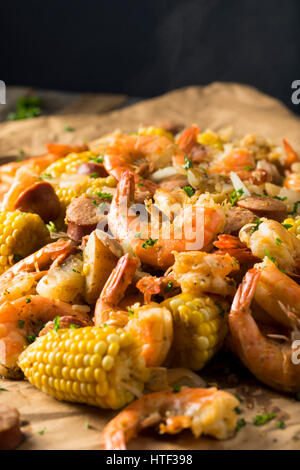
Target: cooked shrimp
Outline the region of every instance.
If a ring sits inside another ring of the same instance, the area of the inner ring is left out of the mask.
[[[24,273],[29,273],[38,272],[49,268],[52,263],[56,265],[63,261],[74,249],[71,245],[71,241],[58,240],[58,241],[46,245],[36,252],[21,260],[4,272],[0,277],[0,292],[7,289],[17,275]]]
[[[185,129],[180,135],[176,141],[176,143],[181,151],[174,155],[172,159],[173,165],[178,165],[182,166],[186,163],[185,158],[186,155],[189,155],[193,148],[198,145],[197,140],[200,130],[196,124]]]
[[[251,171],[255,168],[256,164],[253,155],[245,149],[234,149],[228,153],[223,154],[215,159],[212,163],[208,171],[206,171],[210,174],[219,173],[229,175],[231,171],[236,172],[241,179],[248,179],[251,175]]]
[[[33,163],[31,165],[27,165],[20,167],[17,171],[12,184],[9,190],[5,195],[1,207],[2,210],[13,211],[15,208],[15,203],[22,192],[27,188],[39,181],[38,178],[38,173]]]
[[[274,220],[262,218],[259,224],[247,224],[240,230],[239,237],[242,243],[244,243],[251,251],[253,255],[263,260],[267,256],[275,259],[279,267],[287,271],[294,272],[298,264],[300,256],[300,241],[294,234],[290,232],[280,223]]]
[[[283,144],[286,156],[285,162],[285,166],[286,168],[290,168],[292,164],[300,161],[298,154],[296,152],[286,139],[284,137],[283,142]],[[294,189],[292,188],[291,188],[289,189]]]
[[[219,249],[213,253],[223,255],[227,253],[231,256],[239,261],[239,263],[246,263],[257,262],[258,258],[252,254],[251,250],[240,241],[238,237],[226,234],[222,234],[218,236],[218,240],[214,242],[213,241],[213,245]]]
[[[300,392],[300,364],[293,360],[293,347],[290,341],[275,341],[276,334],[271,338],[264,335],[259,328],[251,313],[250,307],[253,299],[256,294],[261,277],[265,271],[256,267],[248,271],[242,283],[238,289],[234,299],[229,317],[229,324],[232,337],[233,349],[247,368],[260,380],[264,383],[276,389],[289,392]],[[276,278],[272,278],[274,283],[272,291],[272,295],[277,295],[278,284]],[[275,304],[274,300],[264,296],[264,303]],[[291,302],[287,295],[282,301],[286,301]],[[286,292],[292,294],[292,288],[289,287]],[[284,288],[284,284],[281,284],[281,288]],[[288,277],[282,273],[282,276]]]
[[[48,154],[23,160],[20,162],[14,162],[3,165],[1,165],[0,170],[0,175],[1,181],[6,182],[10,184],[13,183],[17,172],[20,168],[33,167],[38,174],[39,174],[44,170],[52,163],[57,160],[61,156],[50,153]]]
[[[206,292],[226,296],[235,293],[235,284],[234,280],[227,277],[229,273],[239,269],[239,263],[228,254],[223,255],[194,251],[187,252],[175,253],[175,262],[172,268],[172,272],[176,281],[180,284],[182,291],[197,295]]]
[[[123,135],[115,137],[113,144],[106,148],[103,164],[107,172],[113,176],[119,181],[123,173],[128,170],[134,174],[138,171],[140,164],[146,162],[150,173],[158,169],[166,166],[170,166],[173,156],[179,151],[178,147],[167,138],[163,136],[151,135]]]
[[[284,186],[288,189],[295,191],[300,192],[300,173],[292,172],[290,172],[286,177],[284,180]]]
[[[30,295],[10,302],[3,303],[0,307],[0,376],[11,378],[16,378],[19,374],[19,370],[17,366],[17,360],[19,355],[30,342],[38,335],[39,331],[44,324],[58,316],[73,316],[88,320],[88,317],[82,313],[77,311],[70,305],[60,301],[45,298],[35,295]]]
[[[168,353],[172,343],[173,337],[173,329],[172,316],[168,309],[157,304],[153,303],[146,306],[142,306],[138,303],[130,307],[127,311],[120,309],[119,304],[125,293],[126,289],[133,279],[136,269],[138,263],[137,258],[130,258],[127,253],[119,261],[106,283],[96,304],[94,321],[96,326],[100,326],[106,323],[113,326],[123,327],[134,336],[140,339],[141,347],[141,354],[145,358],[147,366],[160,366],[164,361]]]
[[[160,423],[159,430],[160,434],[168,433],[176,434],[185,429],[190,428],[197,439],[202,434],[210,435],[218,439],[227,439],[233,435],[237,425],[237,416],[235,409],[239,404],[238,400],[230,393],[214,388],[194,388],[182,387],[178,393],[171,390],[153,393],[146,395],[128,406],[109,422],[102,433],[106,450],[126,450],[126,443],[137,435],[144,428]]]
[[[226,218],[224,209],[219,205],[210,200],[206,200],[199,198],[196,204],[187,203],[179,215],[174,219],[173,223],[169,223],[155,231],[157,235],[153,236],[153,227],[145,221],[141,221],[135,214],[130,213],[130,208],[133,201],[134,187],[134,178],[129,172],[125,172],[121,178],[111,204],[108,220],[111,231],[119,241],[125,241],[129,243],[132,249],[142,262],[154,266],[164,269],[172,265],[174,261],[173,251],[186,251],[190,249],[207,249],[219,232],[221,232],[224,226]]]

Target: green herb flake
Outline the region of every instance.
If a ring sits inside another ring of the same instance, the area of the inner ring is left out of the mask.
[[[273,197],[273,198],[278,200],[283,201],[287,200],[287,197],[280,197],[276,195],[274,196]]]
[[[53,330],[57,333],[60,326],[60,317],[58,316],[57,315],[54,319],[54,325]]]
[[[154,245],[158,240],[159,239],[155,239],[153,240],[150,236],[149,239],[145,241],[146,242],[142,244],[142,246],[145,250],[146,249],[151,246],[155,246]]]
[[[85,428],[88,429],[92,429],[92,427],[88,422],[87,420],[85,423]]]
[[[237,414],[241,414],[242,412],[240,408],[239,407],[235,407],[237,408],[234,408],[235,413]]]
[[[96,195],[101,198],[103,199],[107,199],[111,201],[113,197],[114,196],[110,193],[102,192],[97,192]]]
[[[188,186],[184,186],[183,189],[185,193],[186,193],[189,198],[193,196],[195,192],[195,191],[191,186],[187,185]]]
[[[300,204],[300,200],[298,201],[296,201],[293,206],[293,211],[291,213],[292,215],[297,214],[298,210],[298,205]]]
[[[169,281],[166,287],[166,292],[170,291],[171,290],[173,286],[173,282],[171,281]]]
[[[291,224],[282,224],[284,228],[288,229],[293,227],[293,225]]]
[[[101,156],[94,157],[90,157],[89,160],[99,164],[103,163],[103,161],[104,157],[100,155]]]
[[[275,426],[277,427],[275,428],[281,429],[285,429],[286,427],[286,425],[284,421],[281,421],[277,422]]]
[[[79,327],[79,325],[72,323],[70,325],[70,329],[78,329]]]
[[[67,126],[67,125],[63,127],[63,130],[67,132],[74,132],[75,130],[76,129],[70,126]]]
[[[4,387],[0,386],[0,391],[6,391],[8,390]]]
[[[28,343],[31,344],[35,341],[36,337],[37,336],[31,335],[30,335],[26,338]]]
[[[55,222],[49,221],[48,225],[47,223],[46,226],[50,233],[51,232],[56,233],[58,232],[57,228],[54,223]]]
[[[234,206],[237,202],[242,196],[244,193],[244,191],[241,187],[240,189],[236,191],[236,190],[233,191],[230,196],[231,206]]]
[[[266,249],[264,249],[264,253],[267,258],[274,263],[276,262],[276,258],[271,256],[268,250]]]
[[[79,271],[74,268],[72,268],[72,271],[76,273],[81,274],[80,271]]]
[[[46,429],[45,427],[44,429],[42,429],[39,431],[38,432],[39,435],[43,435],[45,433]]]
[[[251,171],[255,169],[249,166],[245,166],[244,169],[247,171]]]
[[[253,232],[257,231],[259,227],[262,222],[259,218],[257,219],[253,222],[254,225]]]
[[[135,234],[134,238],[140,239],[141,237],[141,232],[140,232],[136,234]]]
[[[23,320],[18,320],[18,327],[22,329],[24,327],[25,321]]]
[[[127,307],[128,314],[131,316],[132,315],[134,315],[134,311],[131,309],[129,308],[131,307]]]
[[[246,423],[246,422],[244,418],[240,418],[237,422],[236,431],[238,431],[247,424]]]
[[[276,414],[274,413],[269,413],[265,414],[257,415],[253,418],[253,424],[256,426],[260,426],[265,424],[276,417]]]
[[[108,326],[107,323],[104,323],[103,326],[106,327]]]
[[[92,203],[96,206],[98,206],[98,202],[95,200],[93,200]]]
[[[179,385],[175,385],[173,388],[173,393],[177,393],[180,392],[181,388],[181,386]]]
[[[28,297],[26,297],[26,304],[31,303],[31,299]]]
[[[193,167],[193,164],[191,160],[189,159],[187,155],[185,155],[184,158],[185,164],[183,166],[184,169],[189,169]]]
[[[53,178],[51,177],[53,176],[49,173],[43,173],[39,178],[39,180],[45,180]]]
[[[283,243],[281,239],[277,237],[275,241],[276,245],[278,246],[282,244]]]
[[[22,96],[24,97],[19,97],[17,102],[16,111],[12,112],[7,115],[7,120],[9,121],[20,120],[35,117],[41,115],[43,103],[42,99],[36,96]]]
[[[235,397],[240,401],[238,402],[243,403],[244,402],[244,398],[238,394],[235,394]]]
[[[100,175],[96,172],[94,172],[88,175],[92,178],[98,178],[99,176]]]

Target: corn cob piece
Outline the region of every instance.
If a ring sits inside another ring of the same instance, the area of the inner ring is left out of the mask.
[[[222,345],[228,330],[225,314],[229,309],[228,303],[215,297],[204,296],[198,297],[188,293],[184,293],[168,299],[161,304],[165,306],[172,312],[173,316],[174,338],[172,347],[167,361],[174,367],[185,367],[197,371],[203,368],[206,364],[216,353]]]
[[[80,182],[74,183],[73,184],[71,180],[69,184],[65,182],[63,183],[65,184],[56,186],[56,193],[62,205],[62,209],[66,208],[71,202],[74,198],[79,196],[83,194],[95,194],[102,191],[104,186],[113,188],[117,185],[116,179],[110,176],[103,178],[92,178],[88,176],[83,176],[80,178]]]
[[[98,163],[102,163],[102,158],[93,153],[94,152],[86,151],[85,152],[75,153],[71,153],[64,157],[56,161],[47,167],[44,174],[47,175],[51,175],[51,178],[58,178],[63,175],[67,175],[76,174],[78,166],[83,163],[90,162],[88,161],[93,161]]]
[[[152,126],[147,126],[149,127],[140,127],[138,131],[138,134],[143,135],[155,135],[162,136],[166,137],[173,142],[174,141],[174,137],[172,133],[165,130],[164,129]]]
[[[49,233],[44,223],[38,214],[34,214],[21,212],[16,210],[12,212],[6,211],[0,211],[0,274],[1,274],[12,265],[16,262],[34,252],[40,248],[49,241]]]
[[[295,217],[297,218],[288,218],[284,220],[283,225],[287,228],[289,232],[293,233],[296,237],[300,239],[300,217]]]
[[[210,130],[208,130],[198,135],[197,141],[201,144],[210,146],[218,150],[223,150],[223,142],[219,135],[214,132]]]
[[[19,358],[19,365],[29,382],[41,390],[60,400],[83,403],[109,409],[118,409],[129,403],[143,391],[144,384],[149,378],[149,371],[145,366],[145,362],[140,353],[139,343],[128,333],[123,330],[112,327],[86,327],[78,329],[60,329],[56,332],[52,330],[44,336],[40,337],[25,350]]]

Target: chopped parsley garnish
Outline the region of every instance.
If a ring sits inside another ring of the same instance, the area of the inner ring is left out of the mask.
[[[237,408],[234,408],[235,413],[237,414],[241,414],[242,412],[240,408],[239,407],[235,407]]]
[[[298,201],[296,201],[293,206],[293,211],[291,213],[292,215],[297,213],[298,211],[298,205],[300,204],[300,200]]]
[[[31,299],[28,297],[26,297],[26,304],[31,303]]]
[[[74,128],[70,126],[64,126],[63,130],[67,132],[71,132],[75,131],[75,128]]]
[[[283,201],[287,200],[287,197],[280,197],[276,195],[274,196],[273,197],[273,198],[278,200]]]
[[[286,425],[284,421],[281,421],[277,422],[275,426],[277,427],[275,428],[281,429],[285,429],[286,427]]]
[[[96,206],[98,206],[98,202],[95,200],[93,200],[92,203]]]
[[[96,172],[94,172],[88,175],[92,178],[98,178],[99,176],[100,175]]]
[[[251,171],[255,169],[249,166],[245,166],[245,168],[243,168],[247,171]]]
[[[9,113],[7,117],[8,121],[20,120],[35,117],[41,115],[43,102],[41,98],[34,96],[24,96],[18,98],[17,104],[16,111]]]
[[[244,398],[238,394],[235,394],[235,396],[239,401],[240,403],[244,402]]]
[[[101,198],[103,199],[107,199],[111,201],[113,197],[114,196],[110,193],[102,192],[97,192],[96,195]]]
[[[14,254],[13,256],[13,260],[15,263],[23,259],[23,258],[22,256],[18,254]]]
[[[153,240],[150,236],[149,239],[145,241],[146,242],[142,244],[142,246],[145,250],[146,249],[151,246],[155,246],[154,245],[158,240],[159,239],[155,239]]]
[[[79,271],[74,268],[72,268],[72,271],[76,273],[81,274],[80,271]]]
[[[32,335],[30,335],[26,338],[29,344],[30,344],[34,342],[36,338],[36,336]]]
[[[70,325],[70,329],[78,329],[79,327],[79,325],[73,323],[71,324]]]
[[[276,245],[278,246],[282,244],[283,243],[281,239],[277,237],[275,241]]]
[[[108,326],[107,323],[104,323],[103,326],[106,327]]]
[[[89,160],[99,164],[103,163],[103,159],[104,157],[100,155],[101,156],[94,157],[90,157]]]
[[[23,328],[25,323],[25,321],[23,320],[18,320],[18,326],[19,328]]]
[[[237,422],[236,431],[238,431],[247,424],[246,423],[246,422],[244,418],[240,418]]]
[[[128,307],[127,308],[129,316],[130,315],[134,315],[134,311],[132,310]]]
[[[177,393],[180,392],[181,388],[181,386],[179,385],[175,385],[173,388],[173,393]]]
[[[191,160],[187,158],[189,157],[186,154],[184,157],[185,164],[183,166],[184,169],[189,169],[193,167],[193,164]]]
[[[58,316],[57,315],[54,319],[54,325],[53,330],[57,333],[58,330],[60,326],[60,317]]]
[[[274,413],[269,413],[265,414],[257,415],[253,418],[253,424],[256,426],[260,426],[265,424],[276,417],[276,414]]]
[[[39,431],[38,432],[39,435],[43,435],[45,433],[46,429],[45,427],[44,429],[43,429]]]
[[[236,191],[236,190],[233,191],[230,196],[231,206],[234,206],[237,202],[242,196],[244,193],[244,191],[241,187],[240,189]]]
[[[254,225],[253,232],[257,231],[259,227],[262,222],[259,218],[257,219],[253,222]]]
[[[276,262],[276,258],[275,257],[271,257],[270,253],[269,252],[267,249],[264,249],[264,253],[267,258],[274,263]]]
[[[88,422],[87,420],[85,423],[85,428],[88,429],[92,429],[92,427]]]
[[[284,228],[285,227],[287,229],[292,228],[293,225],[291,224],[282,224]]]
[[[39,178],[39,180],[51,179],[52,177],[53,176],[49,173],[43,173]]]
[[[54,222],[51,221],[47,224],[46,225],[47,229],[51,232],[56,233],[58,232],[57,228],[54,223]]]
[[[188,186],[184,186],[183,189],[185,193],[186,193],[188,197],[192,197],[194,195],[195,191],[191,186],[187,185]]]
[[[173,286],[173,282],[171,281],[169,281],[166,287],[166,290],[167,292],[171,290]]]

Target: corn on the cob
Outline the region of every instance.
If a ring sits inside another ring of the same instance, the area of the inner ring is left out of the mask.
[[[139,343],[128,333],[123,330],[112,327],[86,327],[78,329],[60,329],[56,332],[52,330],[44,336],[40,337],[23,352],[19,358],[19,365],[25,375],[34,386],[60,400],[84,403],[110,409],[118,409],[129,403],[143,391],[144,384],[149,378],[149,371],[145,366],[145,362],[140,353]]]
[[[83,163],[91,161],[97,157],[97,155],[89,151],[77,153],[71,153],[49,165],[45,171],[45,175],[51,175],[52,178],[58,178],[65,174],[66,175],[76,174],[78,166]],[[101,159],[99,162],[101,163]]]
[[[283,225],[287,228],[289,232],[293,233],[295,235],[300,239],[300,217],[295,217],[297,218],[288,218],[284,220]]]
[[[40,248],[49,241],[49,233],[44,223],[39,215],[17,211],[10,212],[6,211],[0,211],[0,274],[1,274],[12,265],[19,260],[27,256]]]
[[[155,135],[162,136],[166,137],[173,142],[174,141],[174,137],[172,133],[165,130],[164,129],[152,126],[147,126],[149,127],[140,127],[138,131],[138,134],[143,135]]]
[[[88,176],[82,176],[81,181],[74,184],[71,180],[69,184],[64,181],[63,185],[56,186],[56,193],[62,205],[63,209],[69,205],[74,198],[79,196],[83,194],[95,194],[102,191],[104,186],[107,187],[115,187],[117,183],[115,179],[111,176],[103,178],[100,177],[96,178],[92,178]]]
[[[166,306],[173,313],[174,338],[173,343],[168,360],[171,365],[175,367],[181,366],[195,370],[200,370],[209,361],[222,345],[228,329],[225,314],[229,309],[228,303],[222,299],[221,300],[207,296],[199,297],[185,293],[165,300],[162,305]]]

